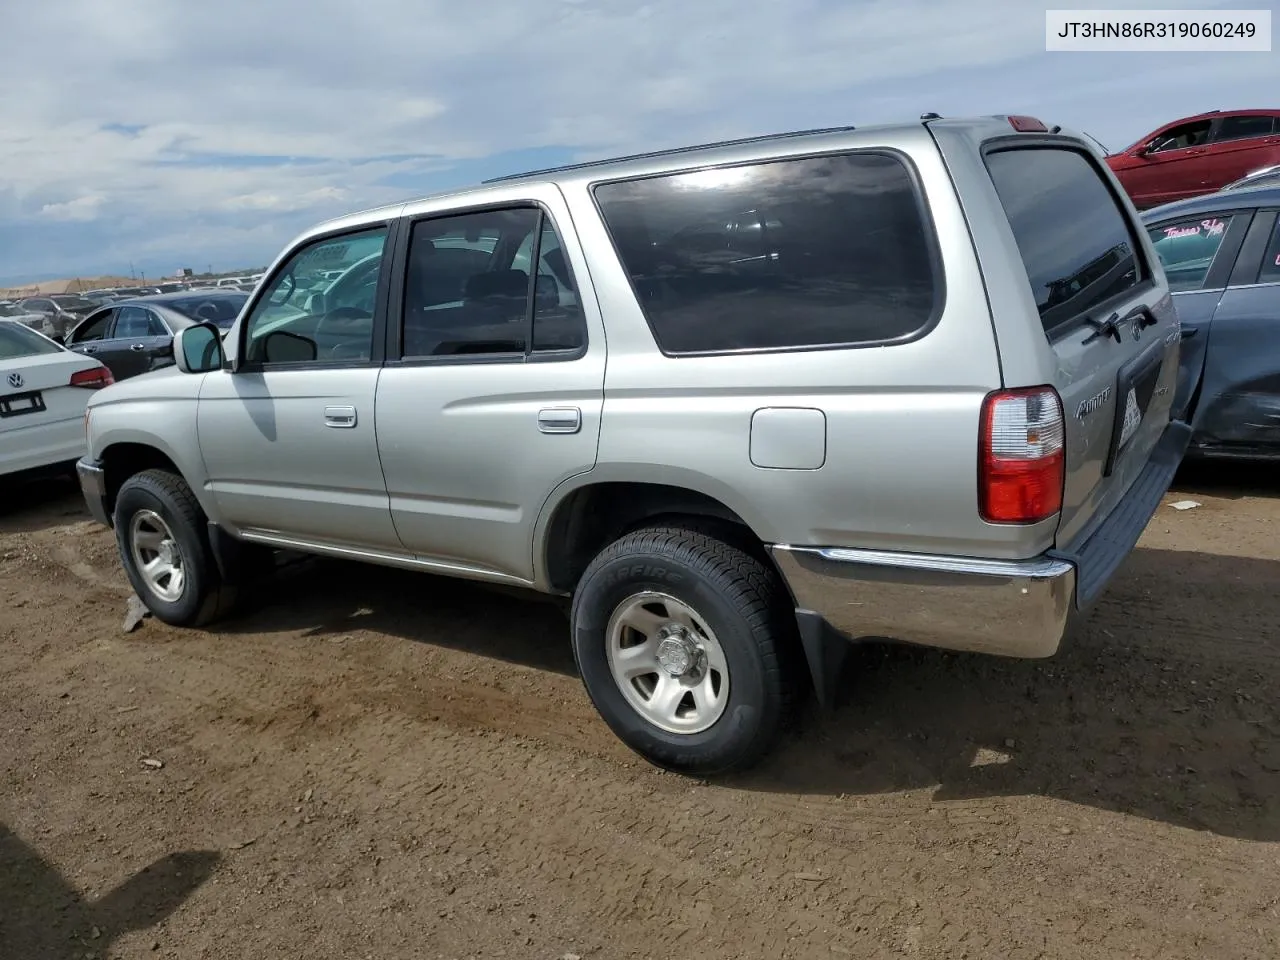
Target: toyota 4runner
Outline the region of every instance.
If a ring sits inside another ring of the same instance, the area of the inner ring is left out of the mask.
[[[301,235],[276,260],[224,340],[212,324],[177,333],[174,366],[105,389],[91,400],[80,483],[95,518],[114,527],[127,577],[152,614],[170,625],[203,625],[222,615],[275,550],[301,551],[529,588],[570,599],[571,641],[586,691],[616,735],[653,763],[695,774],[744,766],[767,752],[788,708],[807,688],[829,701],[851,639],[879,638],[1014,657],[1053,656],[1070,621],[1093,604],[1143,532],[1182,457],[1190,431],[1171,411],[1181,334],[1162,270],[1134,210],[1098,152],[1083,139],[1025,117],[929,118],[911,124],[778,135],[541,171],[327,222]]]

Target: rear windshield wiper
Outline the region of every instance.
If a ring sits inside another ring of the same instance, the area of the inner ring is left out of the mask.
[[[1085,318],[1084,322],[1092,327],[1094,331],[1081,343],[1088,344],[1101,337],[1114,337],[1117,343],[1123,342],[1119,327],[1119,315],[1118,310],[1104,321],[1089,317]]]
[[[1157,323],[1157,319],[1150,309],[1144,305],[1140,305],[1121,318],[1117,311],[1104,321],[1100,321],[1094,318],[1085,318],[1084,322],[1092,327],[1094,331],[1082,342],[1087,345],[1100,337],[1114,337],[1117,343],[1122,342],[1121,328],[1123,324],[1136,319],[1140,323],[1139,330]]]

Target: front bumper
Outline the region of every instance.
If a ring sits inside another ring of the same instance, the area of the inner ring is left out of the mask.
[[[80,487],[90,513],[97,522],[110,527],[112,522],[106,507],[106,491],[105,472],[101,463],[88,457],[83,457],[75,464]]]
[[[792,592],[801,616],[816,616],[845,637],[894,639],[944,649],[1026,658],[1050,657],[1057,652],[1071,620],[1091,607],[1136,544],[1178,469],[1192,432],[1185,422],[1170,423],[1144,469],[1118,504],[1081,545],[1025,560],[1000,560],[830,547],[772,546],[771,552]]]

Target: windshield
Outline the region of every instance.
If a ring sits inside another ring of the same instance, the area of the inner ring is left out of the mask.
[[[224,329],[230,328],[249,297],[247,293],[230,292],[193,296],[167,301],[166,306],[192,320],[212,322],[217,326]]]
[[[91,310],[96,308],[99,304],[94,301],[74,296],[54,296],[51,299],[65,310]]]
[[[0,360],[11,360],[33,356],[59,353],[61,349],[56,344],[26,327],[12,322],[1,322],[0,327]]]

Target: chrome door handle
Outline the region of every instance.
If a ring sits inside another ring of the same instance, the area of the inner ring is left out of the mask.
[[[146,345],[142,343],[136,343],[130,346],[130,351],[140,352],[146,350]]]
[[[582,418],[580,409],[576,407],[561,407],[557,408],[545,408],[539,411],[538,418],[538,428],[542,433],[572,434],[580,431],[582,424]]]
[[[355,428],[357,421],[355,406],[329,406],[324,409],[325,426],[335,428]]]

